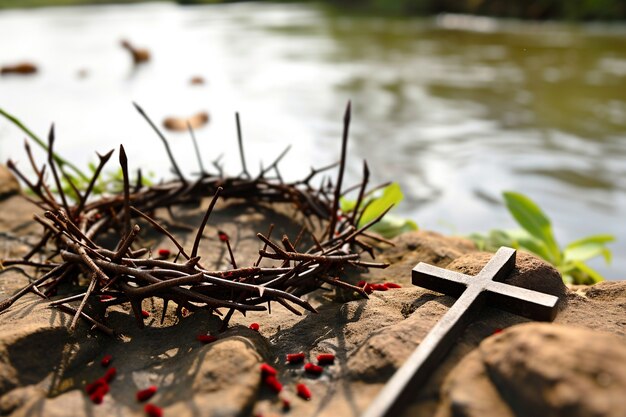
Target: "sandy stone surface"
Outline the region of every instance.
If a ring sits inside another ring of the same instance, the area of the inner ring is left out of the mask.
[[[623,394],[626,383],[626,344],[624,340],[609,333],[555,324],[527,323],[516,326],[484,341],[455,367],[446,380],[442,389],[442,399],[436,417],[455,416],[499,416],[503,417],[526,416],[560,416],[583,417],[608,416],[616,417],[623,416],[626,406],[626,398]]]
[[[455,299],[410,285],[411,268],[422,261],[472,274],[484,266],[491,255],[477,252],[470,241],[419,230],[396,238],[394,247],[379,248],[376,258],[391,263],[390,268],[350,276],[351,281],[396,282],[403,288],[371,293],[369,299],[357,299],[349,295],[318,291],[308,297],[319,313],[296,316],[277,304],[272,311],[235,315],[228,331],[219,334],[220,319],[202,312],[179,318],[171,305],[163,325],[156,318],[161,309],[159,301],[145,301],[142,307],[151,313],[143,330],[137,328],[127,306],[109,312],[106,323],[120,330],[122,336],[115,339],[81,325],[73,335],[66,330],[72,317],[51,308],[31,293],[0,315],[0,415],[23,416],[144,416],[143,405],[134,398],[137,390],[156,384],[159,392],[149,401],[163,408],[165,416],[181,417],[270,415],[315,416],[359,416],[380,389],[452,304]],[[533,357],[519,353],[514,368],[507,368],[507,349],[523,351],[528,319],[487,307],[468,329],[417,397],[406,415],[469,415],[480,409],[483,416],[517,415],[517,403],[532,398],[529,410],[554,410],[550,412],[526,415],[573,416],[567,398],[589,396],[590,378],[581,375],[581,382],[550,391],[555,375],[567,382],[577,374],[581,352],[589,352],[589,358],[612,355],[621,360],[626,339],[626,283],[622,281],[565,289],[555,269],[529,254],[519,253],[516,271],[508,280],[512,284],[557,294],[562,300],[556,324],[547,324],[531,343]],[[206,231],[201,253],[212,267],[225,268],[228,259],[216,236],[218,227],[231,236],[240,264],[255,260],[261,245],[253,234],[266,230],[270,222],[278,223],[278,233],[295,236],[300,226],[290,211],[220,204]],[[30,221],[34,207],[15,196],[0,202],[0,259],[24,254],[38,229]],[[100,361],[104,354],[111,354],[118,373],[101,405],[91,404],[84,386],[105,373]],[[623,370],[614,374],[615,363],[606,359],[582,368],[586,375],[608,373],[594,388],[614,401],[613,381],[623,386]],[[302,365],[286,364],[285,355],[302,351],[315,364],[318,353],[334,353],[337,359],[318,376],[306,375]],[[13,268],[0,274],[0,301],[28,282],[25,274]],[[263,361],[275,367],[284,388],[279,397],[262,383],[259,367]],[[582,410],[593,410],[593,416],[615,416],[591,400],[570,403]],[[176,222],[199,223],[202,211],[192,209],[175,212]],[[297,383],[305,383],[313,393],[310,402],[295,396]],[[218,341],[205,345],[196,340],[197,334],[218,334]],[[540,365],[557,359],[560,348],[569,358],[552,367]],[[155,249],[168,246],[145,230]],[[485,401],[467,391],[468,384],[484,393]],[[457,402],[464,402],[468,414],[459,414]],[[290,399],[291,411],[283,410],[282,398]],[[259,333],[247,328],[253,322],[260,323]],[[597,337],[597,342],[587,351],[584,343]],[[185,240],[183,229],[175,233]],[[498,328],[507,330],[494,336]],[[193,237],[185,238],[189,246]]]
[[[20,192],[20,185],[16,179],[10,171],[5,165],[0,165],[0,200],[16,194]]]

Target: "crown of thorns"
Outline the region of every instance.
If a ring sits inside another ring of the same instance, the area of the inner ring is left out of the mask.
[[[7,309],[22,296],[31,292],[48,301],[50,306],[73,316],[69,330],[74,331],[79,319],[112,336],[116,332],[106,324],[105,313],[109,306],[129,303],[138,325],[144,327],[141,305],[144,299],[154,297],[163,299],[162,322],[170,301],[176,302],[178,315],[185,309],[192,311],[204,309],[220,315],[225,329],[234,311],[259,311],[269,309],[272,302],[277,302],[295,314],[301,315],[299,308],[315,312],[314,308],[301,297],[327,284],[353,291],[367,298],[365,290],[340,279],[346,269],[385,268],[387,264],[362,260],[364,252],[374,259],[373,242],[390,242],[367,230],[383,217],[390,208],[365,225],[358,227],[361,216],[367,207],[366,196],[374,190],[368,190],[369,171],[365,161],[361,183],[342,190],[351,112],[349,102],[344,115],[340,163],[318,169],[311,169],[309,176],[294,182],[283,182],[278,166],[289,147],[255,177],[251,176],[246,166],[239,118],[236,114],[239,148],[243,171],[237,176],[225,176],[218,160],[212,162],[218,174],[208,173],[204,168],[192,128],[188,125],[201,171],[193,179],[183,176],[171,152],[167,139],[141,108],[134,105],[160,138],[169,157],[176,179],[146,187],[139,170],[136,183],[130,184],[127,159],[123,145],[118,151],[123,180],[122,191],[112,195],[93,196],[94,187],[113,152],[98,156],[100,161],[82,192],[63,167],[68,163],[54,154],[54,126],[49,130],[46,165],[38,166],[28,145],[24,145],[37,181],[31,181],[9,160],[7,165],[31,191],[32,196],[25,196],[43,210],[43,215],[35,214],[33,219],[44,227],[40,239],[23,258],[1,260],[4,270],[30,266],[37,271],[31,282],[16,293],[0,302],[0,312]],[[257,233],[260,244],[259,257],[252,265],[244,266],[237,263],[226,234],[219,237],[227,246],[232,268],[227,270],[210,270],[204,267],[198,249],[209,217],[219,197],[225,198],[244,198],[249,202],[291,203],[303,216],[303,227],[293,241],[286,235],[278,241],[271,239],[273,224],[265,234]],[[192,248],[185,248],[154,216],[154,210],[192,202],[199,203],[205,197],[213,197],[196,232]],[[141,226],[152,228],[170,240],[179,249],[173,261],[153,257],[151,249],[141,240]],[[70,295],[59,299],[51,299],[57,287],[64,283],[78,282],[80,276],[88,281],[87,287],[72,285]],[[343,214],[339,207],[340,197],[357,189],[358,195],[354,209]],[[339,165],[336,181],[319,180],[319,175]],[[91,303],[106,306],[100,317],[84,307]],[[119,237],[114,245],[102,243],[106,233]],[[313,219],[323,226],[319,237],[314,233]],[[71,187],[72,193],[63,192],[62,179]],[[48,184],[46,170],[52,173],[54,188]],[[259,266],[264,258],[275,264],[270,267]],[[313,243],[307,248],[301,248],[305,236]]]

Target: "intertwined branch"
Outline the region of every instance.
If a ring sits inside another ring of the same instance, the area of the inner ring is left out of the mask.
[[[364,208],[360,206],[368,184],[369,172],[365,164],[363,181],[347,191],[359,189],[359,197],[353,213],[346,217],[339,210],[350,120],[349,103],[345,114],[341,158],[336,186],[326,177],[317,188],[313,183],[322,174],[336,165],[312,171],[305,179],[290,183],[283,181],[278,165],[288,148],[271,164],[252,177],[246,167],[238,115],[238,136],[243,172],[235,177],[224,176],[219,160],[213,163],[219,172],[213,175],[205,171],[191,127],[189,128],[200,166],[200,172],[196,179],[185,178],[175,161],[167,140],[143,110],[136,105],[137,109],[161,139],[169,156],[176,179],[159,185],[144,186],[140,171],[136,183],[130,184],[127,159],[123,146],[119,147],[119,160],[123,176],[123,191],[115,195],[92,197],[94,186],[114,151],[99,156],[99,163],[87,185],[81,192],[54,153],[54,126],[49,133],[47,165],[38,166],[27,144],[26,151],[36,178],[33,183],[10,160],[7,164],[33,193],[31,201],[44,210],[43,216],[35,215],[33,219],[43,226],[41,238],[23,258],[2,260],[4,268],[29,266],[37,268],[41,275],[12,296],[0,302],[1,313],[26,293],[32,292],[49,301],[49,305],[74,316],[69,329],[74,330],[80,317],[95,327],[111,335],[116,333],[105,324],[105,314],[86,313],[87,304],[110,306],[129,303],[138,325],[143,327],[142,300],[153,297],[164,299],[162,321],[170,301],[176,302],[178,311],[205,309],[222,316],[224,329],[235,311],[259,311],[271,308],[271,302],[279,303],[295,314],[301,314],[300,309],[316,311],[302,296],[326,284],[351,290],[367,298],[365,290],[339,279],[347,268],[385,268],[386,264],[364,261],[361,254],[367,253],[373,258],[373,247],[365,241],[385,240],[366,231],[386,213],[363,227],[356,227]],[[301,232],[293,241],[286,235],[278,241],[271,238],[273,225],[266,234],[257,233],[262,248],[255,264],[247,266],[238,265],[227,237],[223,239],[228,248],[232,269],[217,271],[206,269],[197,253],[205,227],[218,198],[244,198],[248,203],[270,202],[292,203],[305,218]],[[202,198],[211,197],[211,201],[201,223],[197,228],[192,249],[186,248],[154,218],[154,210],[192,202],[199,204]],[[141,227],[150,227],[169,239],[179,249],[174,261],[152,257],[151,251],[141,240]],[[69,297],[52,299],[59,285],[78,282],[79,276],[88,281],[87,287],[73,285]],[[107,246],[103,237],[108,234],[118,235],[117,244]],[[323,234],[320,239],[313,233],[315,219],[322,226]],[[71,188],[73,197],[63,191],[62,178]],[[47,182],[47,171],[51,172],[54,189]],[[303,249],[306,236],[315,244]],[[48,257],[43,261],[33,261],[36,254]],[[262,259],[272,266],[260,267]],[[225,315],[219,309],[229,309]]]

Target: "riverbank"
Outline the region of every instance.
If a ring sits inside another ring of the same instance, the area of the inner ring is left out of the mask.
[[[620,0],[596,0],[581,2],[575,2],[564,0],[546,0],[530,2],[519,0],[510,1],[498,0],[465,1],[407,0],[345,0],[333,1],[327,0],[321,2],[338,11],[346,11],[359,14],[380,14],[394,16],[430,16],[442,13],[455,13],[504,18],[539,20],[590,21],[588,20],[617,21],[626,20],[626,4]],[[34,7],[103,4],[124,4],[141,2],[141,0],[112,1],[102,0],[0,0],[0,8],[29,8]],[[186,5],[199,4],[233,3],[237,1],[211,0],[179,0],[175,2]]]
[[[106,315],[97,304],[92,312],[120,331],[115,338],[100,332],[81,321],[73,334],[68,330],[70,318],[33,294],[27,294],[0,315],[0,414],[15,416],[137,417],[143,414],[140,399],[152,394],[149,402],[163,411],[163,416],[198,417],[251,415],[321,417],[361,415],[392,375],[456,300],[411,284],[411,268],[420,261],[473,276],[492,255],[476,251],[471,242],[426,231],[405,233],[394,239],[395,247],[383,246],[375,249],[376,259],[391,266],[350,277],[388,288],[374,291],[368,297],[342,301],[329,291],[317,291],[307,298],[318,311],[299,316],[279,305],[273,305],[271,314],[265,311],[234,315],[228,330],[219,332],[221,318],[204,310],[182,315],[171,302],[167,308],[157,296],[143,302],[144,329],[138,328],[127,303],[109,307]],[[492,307],[482,311],[438,367],[404,415],[452,416],[461,407],[468,417],[506,417],[528,415],[620,417],[626,406],[622,388],[626,381],[626,369],[616,365],[625,361],[623,303],[626,298],[626,282],[622,281],[566,289],[553,268],[535,257],[519,252],[515,270],[506,283],[545,292],[560,297],[560,309],[554,324],[540,324]],[[273,223],[295,235],[300,226],[277,211],[247,213],[218,206],[206,232],[215,236],[217,224],[233,237],[239,260],[245,264],[257,258],[259,245],[254,236],[261,223]],[[40,226],[30,219],[36,207],[20,197],[14,181],[9,181],[0,204],[0,246],[6,249],[3,256],[22,257],[37,238]],[[28,283],[27,274],[35,271],[7,268],[0,277],[0,302]],[[199,255],[221,268],[228,264],[210,238],[202,243]],[[206,208],[175,208],[176,218],[200,217]],[[106,392],[99,397],[89,390],[105,374]],[[287,355],[302,352],[303,362],[286,362]],[[332,355],[319,367],[309,366],[321,361],[318,355]],[[184,237],[184,229],[171,228],[179,239]],[[165,240],[154,243],[157,248],[171,243]],[[63,288],[52,300],[64,297]],[[270,379],[262,371],[276,373]]]

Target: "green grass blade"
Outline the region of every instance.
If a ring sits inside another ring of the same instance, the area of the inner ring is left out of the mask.
[[[46,143],[42,140],[29,129],[18,119],[1,108],[0,109],[0,115],[4,116],[5,118],[19,128],[29,137],[34,141],[41,147],[46,151],[48,151],[48,147]],[[89,179],[80,169],[70,162],[61,157],[55,153],[53,156],[55,160],[59,165],[61,169],[65,166],[69,168],[83,180],[88,181]]]

